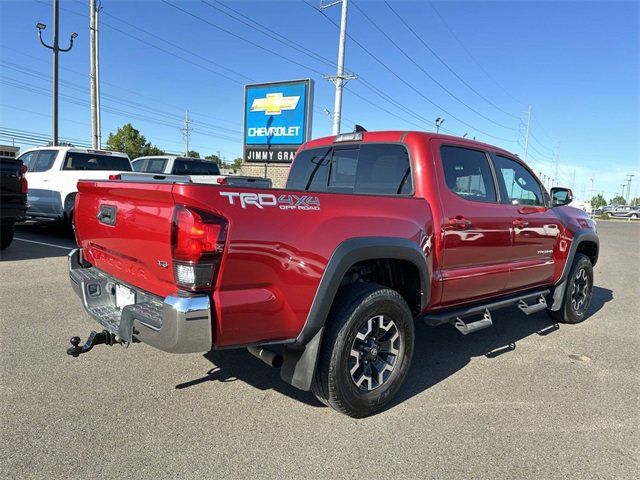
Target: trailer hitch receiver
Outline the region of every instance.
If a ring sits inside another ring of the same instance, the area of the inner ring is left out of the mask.
[[[121,339],[107,330],[100,332],[92,331],[87,340],[83,345],[80,345],[81,337],[75,336],[70,338],[70,342],[71,346],[66,350],[67,354],[76,357],[91,350],[96,345],[104,344],[111,346],[117,343],[124,343]]]

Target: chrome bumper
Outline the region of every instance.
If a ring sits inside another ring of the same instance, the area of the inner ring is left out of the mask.
[[[161,350],[172,353],[192,353],[209,351],[212,347],[211,307],[209,297],[205,295],[180,294],[168,296],[164,299],[121,282],[92,266],[83,266],[81,249],[75,249],[68,255],[70,281],[72,288],[81,299],[87,313],[107,330],[128,342],[132,342],[134,338]],[[136,292],[136,303],[120,309],[116,308],[115,284],[121,284]]]

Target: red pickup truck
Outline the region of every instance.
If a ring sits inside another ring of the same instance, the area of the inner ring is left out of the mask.
[[[371,414],[388,403],[401,386],[410,365],[414,347],[414,321],[421,320],[432,326],[449,322],[464,335],[492,325],[491,311],[515,304],[526,314],[546,310],[556,320],[574,324],[585,318],[592,294],[593,268],[598,258],[599,244],[594,222],[582,211],[566,206],[572,199],[571,190],[554,187],[549,194],[526,164],[505,150],[471,140],[431,133],[395,131],[359,132],[313,140],[302,146],[292,164],[286,189],[256,189],[182,183],[107,181],[81,181],[75,207],[78,248],[69,255],[70,281],[88,313],[105,328],[101,333],[94,332],[83,346],[75,336],[67,353],[77,356],[98,343],[144,342],[167,352],[205,352],[211,349],[244,348],[281,370],[281,378],[300,389],[312,390],[323,403],[357,418]]]

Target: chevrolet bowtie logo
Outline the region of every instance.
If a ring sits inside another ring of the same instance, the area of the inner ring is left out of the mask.
[[[266,115],[280,115],[283,110],[294,110],[299,102],[300,96],[289,96],[285,97],[282,93],[272,93],[268,94],[267,93],[265,98],[258,98],[254,99],[251,108],[251,112],[257,112],[264,111]]]

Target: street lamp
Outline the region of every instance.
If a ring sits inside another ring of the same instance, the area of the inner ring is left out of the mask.
[[[53,5],[53,18],[54,24],[53,45],[49,45],[45,43],[42,37],[42,31],[46,29],[46,24],[39,22],[35,25],[38,31],[38,37],[41,44],[45,47],[53,51],[53,145],[58,146],[58,56],[59,52],[67,52],[71,50],[73,46],[73,40],[79,35],[73,31],[70,37],[70,43],[68,48],[60,48],[58,39],[59,35],[59,0],[54,0]]]
[[[445,120],[445,119],[441,117],[437,117],[435,121],[436,129],[437,133],[439,133],[439,131],[440,127]]]

